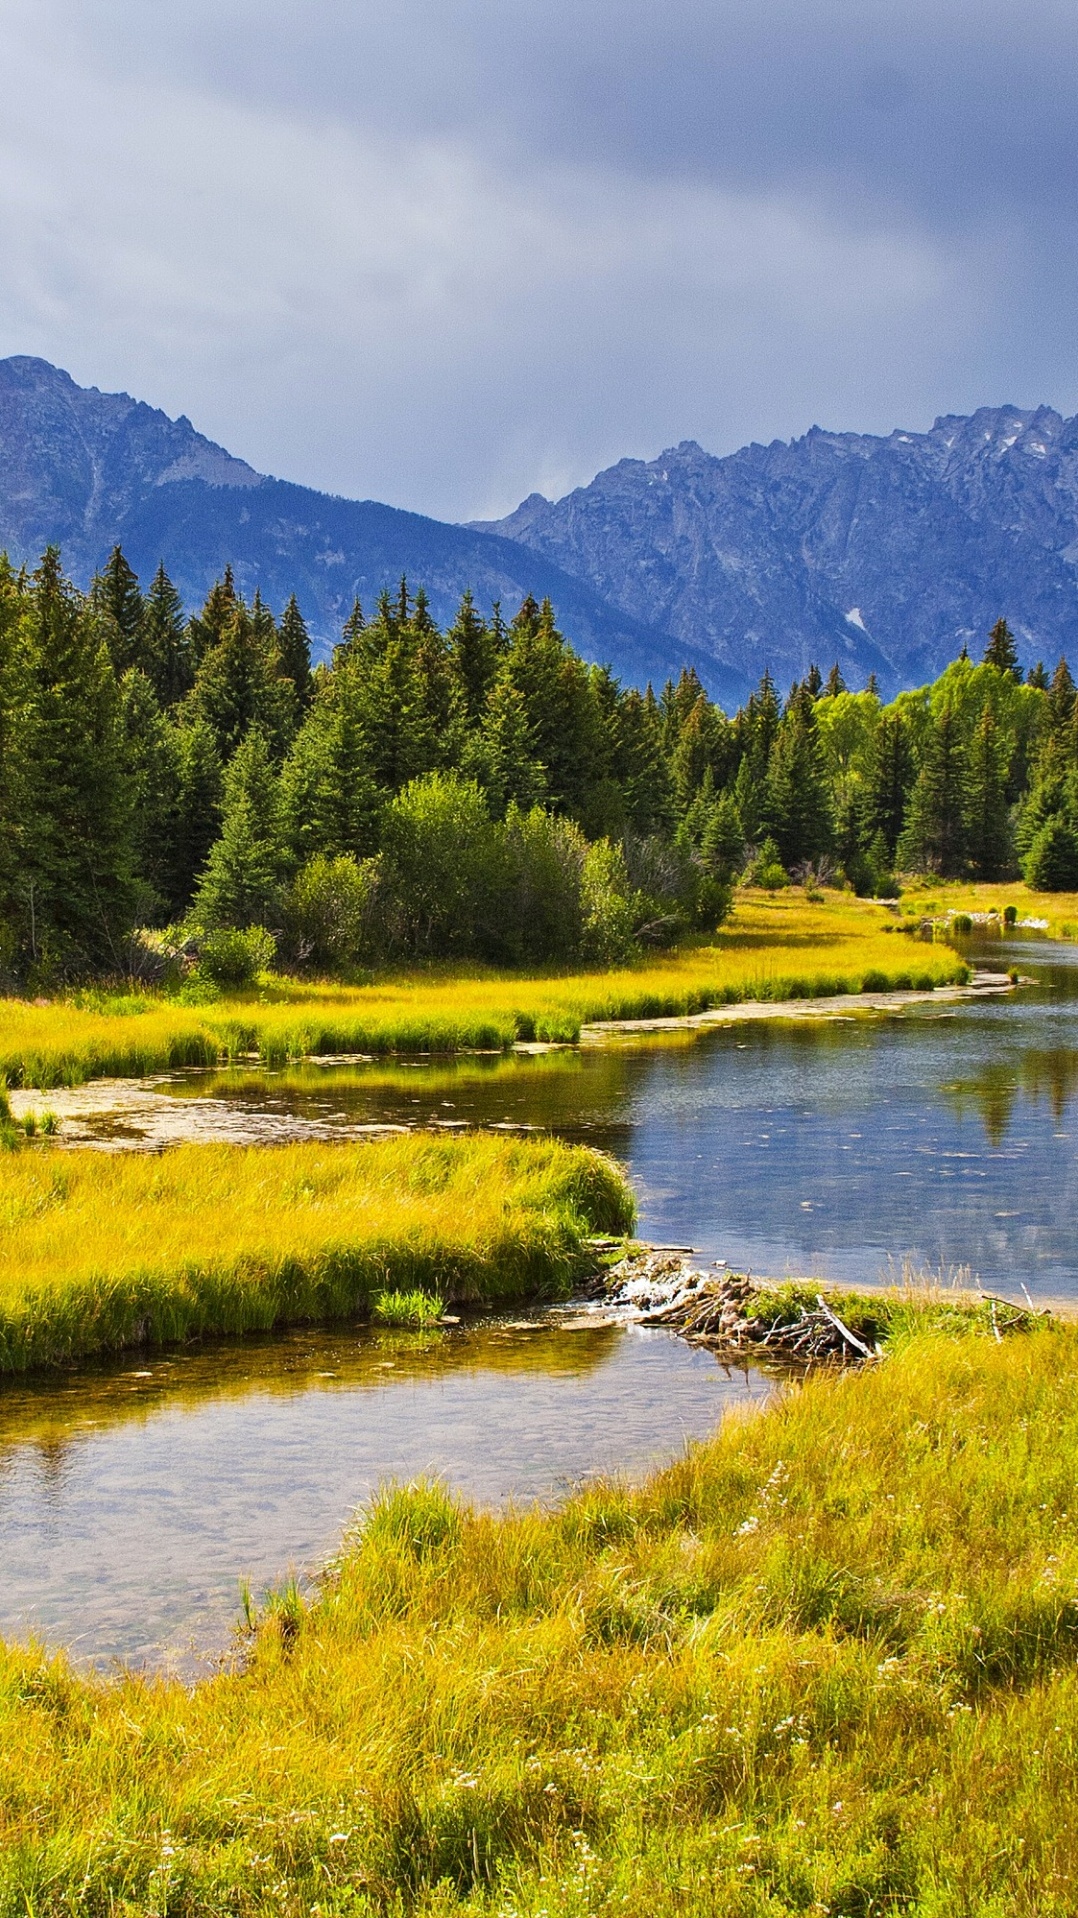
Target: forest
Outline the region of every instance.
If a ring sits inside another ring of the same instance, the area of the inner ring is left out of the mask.
[[[228,569],[191,618],[162,566],[145,591],[118,547],[85,594],[64,577],[60,552],[50,547],[32,574],[0,560],[0,973],[25,988],[99,975],[159,978],[196,956],[207,978],[239,983],[270,963],[346,975],[385,958],[461,958],[503,964],[612,963],[723,921],[736,883],[846,885],[862,895],[891,896],[908,873],[1001,880],[1019,872],[1041,891],[1078,887],[1078,711],[1067,661],[1022,675],[1010,629],[998,620],[978,662],[964,652],[931,684],[883,704],[873,683],[856,692],[814,667],[782,697],[769,675],[733,717],[711,702],[694,672],[643,693],[584,663],[557,628],[553,607],[527,598],[512,619],[481,613],[467,593],[449,631],[438,630],[422,590],[383,593],[368,618],[356,603],[329,663],[312,668],[310,638],[294,596],[277,618],[256,593],[247,604]]]

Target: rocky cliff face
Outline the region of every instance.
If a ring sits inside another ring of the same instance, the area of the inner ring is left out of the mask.
[[[1029,413],[1008,407],[941,419],[925,434],[896,432],[885,438],[813,430],[798,442],[751,446],[720,460],[688,441],[650,462],[624,460],[555,504],[535,494],[492,529],[530,546],[591,585],[614,605],[752,678],[767,664],[785,682],[816,660],[825,669],[835,657],[855,683],[873,669],[887,685],[913,684],[932,675],[965,644],[978,654],[990,625],[1002,612],[1016,632],[1024,661],[1078,654],[1078,423],[1043,407]]]
[[[47,543],[60,544],[67,572],[84,586],[117,541],[145,582],[162,559],[189,607],[195,608],[228,562],[247,596],[257,588],[277,611],[294,590],[316,641],[325,650],[334,642],[357,594],[370,611],[382,586],[394,587],[402,575],[426,587],[436,619],[449,622],[466,586],[482,607],[499,598],[510,615],[527,593],[553,598],[563,628],[587,658],[609,662],[626,681],[640,683],[675,672],[694,650],[626,614],[532,548],[486,532],[445,524],[372,502],[348,501],[264,476],[196,432],[186,417],[176,420],[127,396],[80,388],[69,375],[41,360],[18,356],[0,362],[0,546],[18,563],[34,564]],[[698,653],[694,657],[717,697],[733,700],[742,682]]]

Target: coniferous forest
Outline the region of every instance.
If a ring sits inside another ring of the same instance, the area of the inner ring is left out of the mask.
[[[294,597],[277,617],[258,595],[247,605],[228,570],[191,619],[162,566],[144,590],[118,547],[85,595],[64,578],[60,553],[50,548],[32,575],[0,561],[0,965],[7,981],[29,985],[96,974],[153,973],[185,946],[238,979],[271,959],[332,972],[382,958],[464,957],[505,964],[612,960],[722,921],[738,878],[778,887],[795,877],[886,896],[911,871],[995,879],[1019,873],[1041,890],[1078,887],[1078,710],[1067,661],[1022,677],[1011,633],[999,620],[979,662],[962,654],[935,683],[882,704],[873,685],[856,692],[814,668],[783,697],[767,673],[745,707],[728,718],[689,671],[657,693],[622,688],[605,668],[585,665],[557,628],[552,607],[527,598],[511,620],[463,599],[451,629],[439,631],[422,591],[384,593],[368,617],[356,603],[329,664],[312,670],[309,636]]]

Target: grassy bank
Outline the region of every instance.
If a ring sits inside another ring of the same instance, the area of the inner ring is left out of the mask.
[[[1013,906],[1018,920],[1036,920],[1053,938],[1078,939],[1078,892],[1036,892],[1020,881],[1001,883],[965,883],[927,879],[917,882],[907,882],[901,901],[904,910],[915,910],[931,917],[949,912],[974,913],[1003,912],[1009,904]]]
[[[349,1543],[323,1592],[309,1606],[287,1591],[260,1621],[245,1670],[185,1690],[165,1682],[83,1680],[31,1649],[0,1658],[0,1912],[11,1913],[340,1914],[567,1918],[635,1912],[769,1918],[812,1912],[921,1918],[1070,1918],[1078,1905],[1078,1847],[1071,1808],[1078,1743],[1078,1512],[1078,1337],[1059,1329],[1006,1342],[914,1334],[878,1369],[811,1380],[762,1415],[734,1423],[639,1491],[593,1487],[553,1515],[471,1516],[433,1488],[388,1494]]]
[[[963,976],[963,961],[947,947],[900,943],[885,934],[886,913],[874,903],[835,893],[816,904],[794,893],[740,895],[733,919],[710,943],[690,942],[670,954],[618,970],[548,975],[443,968],[387,975],[360,987],[275,979],[258,991],[201,1006],[184,1005],[148,994],[93,995],[41,1005],[15,1000],[0,1001],[0,1071],[11,1085],[56,1086],[103,1075],[134,1076],[182,1065],[206,1065],[251,1054],[273,1064],[308,1055],[503,1049],[520,1040],[577,1041],[582,1024],[597,1020],[680,1015],[749,999],[778,1000],[849,992],[935,986]]]
[[[0,1373],[129,1345],[380,1312],[392,1317],[383,1295],[424,1292],[448,1302],[564,1293],[587,1260],[582,1242],[588,1233],[624,1230],[631,1222],[634,1203],[614,1163],[593,1151],[552,1141],[510,1141],[480,1134],[450,1136],[418,1133],[354,1145],[265,1147],[183,1146],[166,1155],[31,1152],[0,1155]]]

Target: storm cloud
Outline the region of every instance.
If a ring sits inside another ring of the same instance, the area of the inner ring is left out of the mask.
[[[869,0],[574,0],[394,0],[393,6],[313,0],[1,0],[6,103],[0,127],[0,352],[40,352],[86,383],[132,391],[194,423],[265,471],[458,519],[501,512],[533,488],[558,494],[624,453],[648,456],[688,436],[717,451],[822,425],[880,431],[1003,401],[1078,409],[1078,14],[1063,4],[871,4]]]

